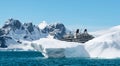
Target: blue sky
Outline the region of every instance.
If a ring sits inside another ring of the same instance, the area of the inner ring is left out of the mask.
[[[18,19],[22,22],[33,22],[35,24],[39,24],[40,22],[45,20],[46,21],[49,23],[60,22],[64,24],[68,27],[66,28],[72,29],[83,28],[87,28],[91,31],[95,31],[95,30],[107,28],[118,25],[120,24],[120,0],[0,0],[0,25],[3,25],[6,20],[10,18]]]

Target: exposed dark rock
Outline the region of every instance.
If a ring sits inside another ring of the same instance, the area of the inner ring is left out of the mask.
[[[24,23],[24,25],[28,30],[30,33],[34,31],[34,25],[31,23]]]
[[[5,38],[4,37],[0,37],[0,45],[1,43],[0,47],[2,48],[6,48],[8,46],[5,45],[6,41],[5,43]]]
[[[24,30],[26,29],[22,26],[21,29]]]
[[[22,44],[22,42],[18,40],[17,42],[20,44]]]
[[[24,36],[24,39],[28,38],[28,36]]]
[[[77,29],[76,32],[76,34],[79,33],[79,29]]]
[[[48,33],[54,36],[54,38],[58,39],[62,39],[63,37],[66,33],[66,29],[64,25],[60,23],[58,23],[56,24],[50,25],[46,27],[41,31],[44,33]]]
[[[22,25],[20,21],[19,20],[9,19],[10,20],[6,21],[5,26],[4,24],[3,28],[8,28],[8,27],[14,30],[19,29],[20,29]]]
[[[5,33],[6,32],[2,29],[0,29],[0,36],[4,35]]]
[[[13,26],[17,29],[20,29],[21,25],[20,21],[18,20],[14,20]]]

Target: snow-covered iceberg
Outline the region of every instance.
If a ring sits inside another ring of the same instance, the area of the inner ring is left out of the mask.
[[[120,25],[116,26],[115,26],[111,28],[101,30],[92,32],[89,34],[95,35],[93,36],[97,37],[107,34],[118,31],[120,30]]]
[[[46,38],[42,38],[42,39],[35,41],[31,42],[35,44],[33,45],[38,45],[36,47],[40,45],[44,48],[43,49],[41,52],[47,57],[57,58],[64,57],[89,57],[89,55],[85,48],[84,49],[84,45],[79,43],[67,42],[62,41],[54,39]],[[35,46],[34,49],[36,49]]]
[[[120,26],[116,26],[118,27],[114,27],[109,30],[104,32],[104,34],[94,39],[87,42],[86,43],[85,45],[88,52],[89,52],[90,56],[91,57],[106,58],[115,58],[120,57],[120,31],[117,29],[120,29]]]

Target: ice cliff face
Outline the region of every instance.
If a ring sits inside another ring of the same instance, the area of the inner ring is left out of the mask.
[[[38,49],[42,51],[40,52],[42,52],[45,57],[59,58],[63,57],[61,58],[65,57],[69,58],[70,57],[89,57],[89,54],[84,47],[84,45],[79,43],[69,42],[62,41],[50,38],[42,38],[42,39],[31,42],[34,43],[32,45],[34,46],[34,50],[35,49],[39,50]],[[43,47],[42,50],[39,48],[42,47]]]

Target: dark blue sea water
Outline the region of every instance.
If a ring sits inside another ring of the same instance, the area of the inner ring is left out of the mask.
[[[16,51],[18,52],[14,51],[16,52],[10,51],[4,51],[0,52],[0,66],[120,66],[120,59],[99,59],[83,58],[44,58],[42,54],[38,52],[28,51],[30,52],[26,51]]]

